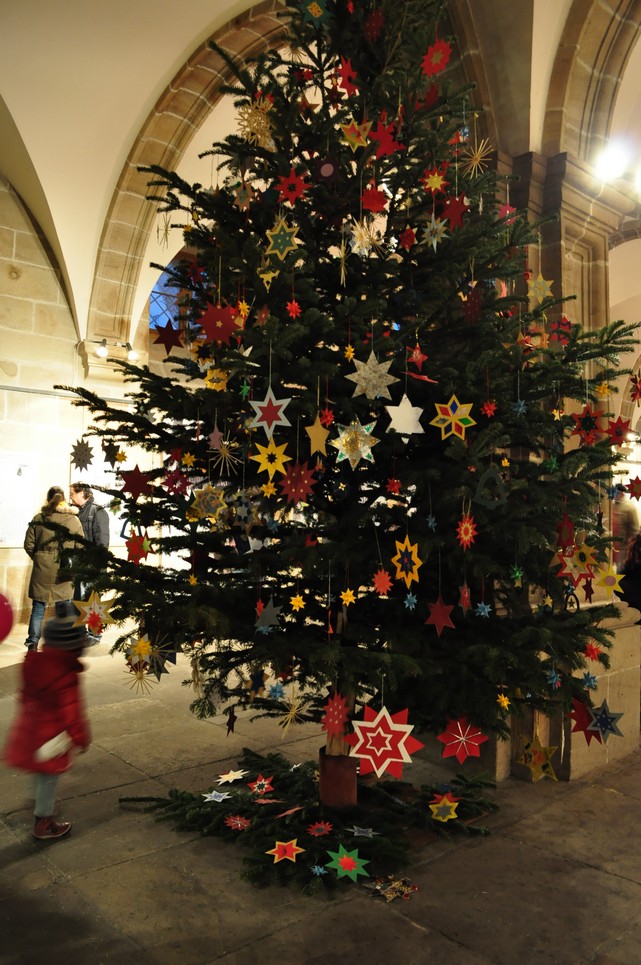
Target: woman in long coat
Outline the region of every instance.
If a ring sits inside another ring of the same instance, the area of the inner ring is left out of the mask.
[[[70,536],[83,536],[83,529],[78,517],[78,510],[66,504],[64,492],[60,487],[55,486],[48,489],[46,502],[41,511],[30,522],[25,535],[24,548],[33,562],[28,591],[28,595],[32,602],[32,610],[25,644],[29,650],[37,649],[46,608],[49,602],[71,600],[73,593],[73,583],[70,571],[61,569],[59,555],[59,542],[55,539],[56,527],[64,527],[69,530]],[[63,544],[65,549],[72,550],[76,544],[71,539]]]

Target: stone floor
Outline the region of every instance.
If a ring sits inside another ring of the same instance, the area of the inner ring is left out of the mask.
[[[573,783],[506,781],[495,794],[500,810],[485,821],[492,831],[488,838],[454,837],[418,848],[406,872],[418,889],[408,901],[383,902],[357,885],[333,899],[305,897],[295,889],[257,889],[240,879],[241,851],[219,840],[176,831],[145,814],[120,808],[118,798],[125,795],[163,794],[174,786],[196,791],[210,786],[216,775],[235,766],[243,745],[263,752],[277,748],[295,761],[315,757],[320,743],[318,727],[291,728],[285,741],[274,721],[251,722],[240,714],[234,733],[228,736],[223,718],[199,722],[188,713],[189,690],[181,685],[187,670],[179,665],[147,694],[132,692],[120,658],[109,656],[109,637],[87,657],[85,687],[94,735],[93,746],[62,779],[63,814],[75,825],[68,839],[46,843],[33,841],[25,775],[0,769],[0,964],[5,965],[200,965],[217,962],[227,965],[337,965],[365,955],[369,965],[419,965],[440,961],[455,965],[510,965],[538,963],[633,965],[641,961],[641,752]],[[25,630],[19,626],[0,647],[0,742],[12,718]],[[411,773],[417,783],[434,778],[433,765],[419,759]]]

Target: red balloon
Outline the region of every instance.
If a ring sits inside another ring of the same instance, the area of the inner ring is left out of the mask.
[[[2,594],[0,594],[0,642],[5,640],[11,631],[14,621],[14,615],[12,607],[8,599]]]

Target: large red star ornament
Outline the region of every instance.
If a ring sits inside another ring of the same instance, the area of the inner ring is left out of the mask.
[[[397,150],[404,150],[406,146],[395,140],[395,123],[387,125],[378,120],[375,130],[370,130],[369,139],[378,143],[375,155],[376,159],[394,154]]]
[[[346,59],[341,55],[341,64],[337,71],[339,79],[339,87],[343,89],[348,95],[348,96],[358,92],[358,86],[353,82],[357,80],[356,74],[352,67],[350,59]]]
[[[445,745],[442,754],[443,759],[454,756],[461,765],[467,757],[480,757],[480,745],[489,739],[479,729],[470,724],[465,716],[455,720],[450,720],[444,732],[436,737]]]
[[[567,714],[568,718],[574,721],[574,725],[572,728],[572,733],[579,732],[584,734],[588,746],[593,738],[602,744],[602,737],[600,732],[588,729],[594,720],[594,716],[590,708],[584,703],[577,698],[573,698],[572,703],[572,711]]]
[[[128,561],[132,561],[138,565],[142,559],[146,559],[151,549],[151,545],[146,530],[144,534],[133,534],[126,540],[125,545],[128,551]]]
[[[242,319],[236,307],[229,305],[224,306],[220,302],[216,305],[209,305],[198,321],[206,336],[208,342],[213,342],[230,344],[231,337],[239,333],[242,327]]]
[[[150,492],[151,487],[148,479],[145,473],[141,472],[137,464],[134,469],[130,471],[125,471],[121,472],[124,482],[122,493],[129,493],[135,502],[140,495],[144,495]]]
[[[457,539],[464,550],[466,550],[475,542],[475,538],[478,532],[476,524],[470,512],[463,514],[457,525]]]
[[[620,446],[624,444],[627,439],[627,435],[630,430],[630,426],[631,420],[624,420],[619,416],[616,421],[609,420],[607,429],[605,431],[610,440],[610,444]]]
[[[362,192],[361,201],[363,210],[367,210],[375,213],[379,213],[385,209],[388,199],[386,194],[374,185],[371,185]]]
[[[443,40],[437,39],[434,44],[429,47],[422,61],[421,67],[423,74],[427,77],[433,76],[438,74],[444,70],[450,60],[452,49],[450,44]]]
[[[571,433],[579,435],[581,442],[586,445],[592,445],[597,441],[601,433],[598,424],[599,414],[588,405],[586,403],[581,413],[571,415],[575,421],[575,427]]]
[[[641,401],[641,373],[631,375],[630,380],[631,383],[630,394],[631,401],[636,401],[637,402]]]
[[[439,638],[444,627],[455,628],[450,615],[455,606],[446,604],[440,594],[434,603],[429,604],[430,613],[425,623],[427,625],[432,625],[436,628]]]
[[[170,321],[165,326],[158,325],[153,328],[157,335],[153,344],[163,344],[167,357],[173,347],[182,347],[182,342],[180,332],[173,327]]]
[[[570,547],[574,544],[574,524],[565,511],[562,518],[556,525],[558,546],[562,549],[566,549]]]
[[[641,499],[641,480],[638,475],[635,479],[630,479],[626,488],[629,493],[631,498],[634,498],[638,500]]]
[[[462,217],[469,209],[469,205],[465,203],[465,194],[456,197],[448,197],[445,202],[443,214],[445,219],[449,221],[450,229],[460,228],[463,224]]]
[[[293,205],[295,201],[303,196],[307,187],[307,183],[306,179],[296,173],[292,166],[289,176],[279,178],[278,188],[280,192],[279,197],[279,201],[286,201]]]
[[[268,439],[272,439],[274,427],[279,425],[289,427],[291,424],[287,417],[283,414],[285,409],[291,400],[289,399],[276,399],[270,386],[263,401],[254,401],[250,400],[250,404],[255,411],[256,415],[249,425],[249,428],[256,428],[260,426],[264,428]]]
[[[373,587],[378,594],[382,596],[387,594],[392,588],[392,582],[388,572],[381,566],[378,571],[374,574],[373,581]]]
[[[322,729],[326,730],[331,737],[342,737],[349,716],[349,712],[347,708],[347,699],[336,692],[327,702],[324,706],[325,714],[321,721]]]
[[[246,784],[254,794],[262,796],[269,792],[272,792],[274,789],[271,782],[273,778],[272,776],[266,778],[260,773],[254,782]]]
[[[362,775],[374,771],[379,778],[386,772],[399,779],[402,775],[403,764],[411,763],[410,755],[425,746],[411,735],[414,726],[407,723],[408,713],[407,708],[391,716],[385,706],[377,713],[368,706],[364,707],[364,721],[352,721],[355,733],[344,736],[345,741],[352,746],[351,754],[361,760],[360,771]]]
[[[274,855],[274,863],[287,859],[295,863],[297,855],[306,850],[297,846],[297,839],[293,839],[287,842],[276,841],[274,848],[264,853]]]
[[[284,477],[280,481],[281,490],[286,497],[288,502],[295,504],[306,501],[312,491],[314,483],[314,470],[308,468],[308,462],[302,463],[295,463],[285,471]]]

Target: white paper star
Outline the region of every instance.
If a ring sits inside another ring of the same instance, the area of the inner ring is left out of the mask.
[[[232,770],[220,775],[217,782],[219,785],[225,783],[231,783],[235,781],[239,780],[246,776],[250,772],[243,770]]]
[[[205,802],[212,802],[219,803],[226,799],[230,798],[231,794],[228,792],[223,792],[213,791],[208,793],[203,793],[202,796]]]
[[[411,434],[423,434],[424,430],[419,421],[423,408],[412,406],[407,394],[404,394],[398,406],[384,406],[390,416],[391,422],[388,431],[394,430],[403,436],[408,436]]]
[[[268,439],[271,439],[275,426],[291,426],[290,422],[284,414],[284,410],[291,400],[289,399],[276,399],[270,386],[264,399],[260,402],[250,401],[250,404],[256,412],[256,414],[249,427],[254,428],[261,426],[264,428]]]

